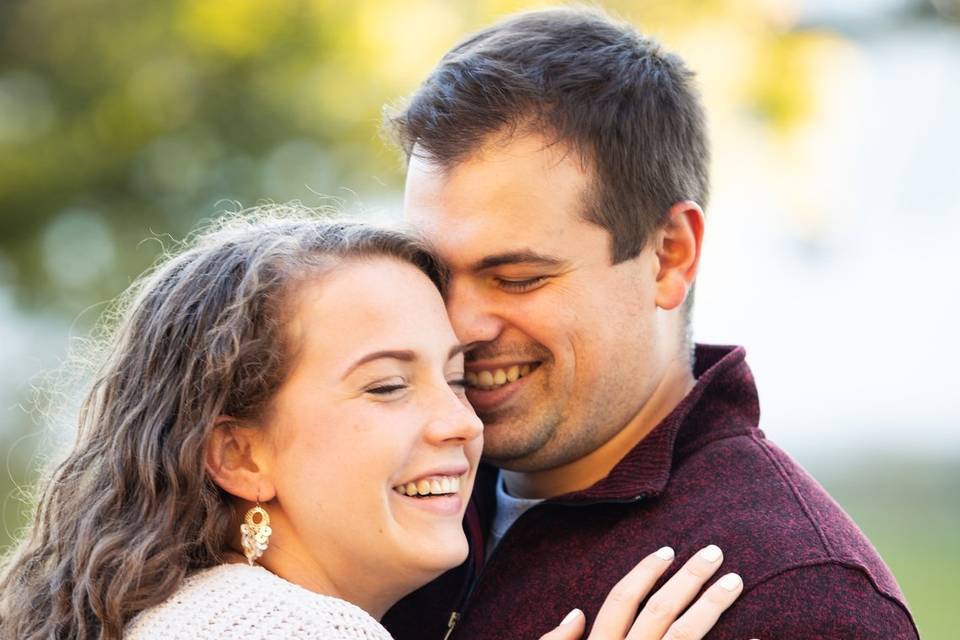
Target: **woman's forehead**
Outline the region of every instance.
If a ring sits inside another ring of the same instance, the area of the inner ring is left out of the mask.
[[[307,353],[337,361],[347,360],[359,353],[382,349],[446,352],[456,341],[439,292],[429,278],[413,265],[391,258],[373,258],[354,261],[337,268],[318,279],[305,283],[296,299],[291,321],[291,331],[300,342],[302,356]]]

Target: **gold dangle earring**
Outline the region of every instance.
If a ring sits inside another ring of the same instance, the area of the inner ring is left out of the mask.
[[[269,515],[260,504],[258,495],[256,506],[246,512],[244,522],[241,526],[241,543],[249,565],[253,566],[256,560],[260,558],[268,547],[269,538],[272,532]]]

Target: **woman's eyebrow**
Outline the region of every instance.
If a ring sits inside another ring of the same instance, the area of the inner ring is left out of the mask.
[[[412,362],[418,359],[415,352],[411,350],[380,350],[364,355],[347,368],[341,379],[345,379],[351,373],[359,367],[370,362],[381,359],[393,359],[404,362]],[[472,344],[455,344],[448,352],[447,361],[470,348]]]
[[[341,379],[345,379],[352,372],[357,368],[370,362],[380,359],[393,359],[404,362],[411,362],[417,359],[416,354],[411,350],[380,350],[365,355],[356,361],[346,370]]]

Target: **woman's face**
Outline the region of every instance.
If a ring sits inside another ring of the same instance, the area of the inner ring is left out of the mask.
[[[397,598],[464,560],[468,548],[461,524],[482,448],[482,425],[465,399],[463,358],[440,295],[428,278],[413,266],[391,258],[377,257],[353,260],[305,286],[298,292],[289,331],[296,348],[293,370],[276,395],[263,432],[262,471],[276,494],[267,506],[273,520],[274,537],[261,563],[280,574],[314,571],[326,577],[337,594],[379,615]]]

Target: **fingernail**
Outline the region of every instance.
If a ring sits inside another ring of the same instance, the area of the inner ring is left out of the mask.
[[[740,576],[735,573],[730,573],[722,577],[718,582],[720,587],[728,591],[733,591],[739,588],[742,583]]]
[[[582,611],[577,608],[575,608],[567,614],[563,620],[562,619],[561,625],[569,624],[575,621],[579,617],[583,615]]]
[[[719,547],[715,545],[710,545],[701,550],[699,554],[702,559],[712,563],[717,562],[722,557],[722,553]]]
[[[673,560],[675,556],[675,552],[670,546],[665,546],[656,551],[654,555],[660,559],[665,561],[669,561]]]

